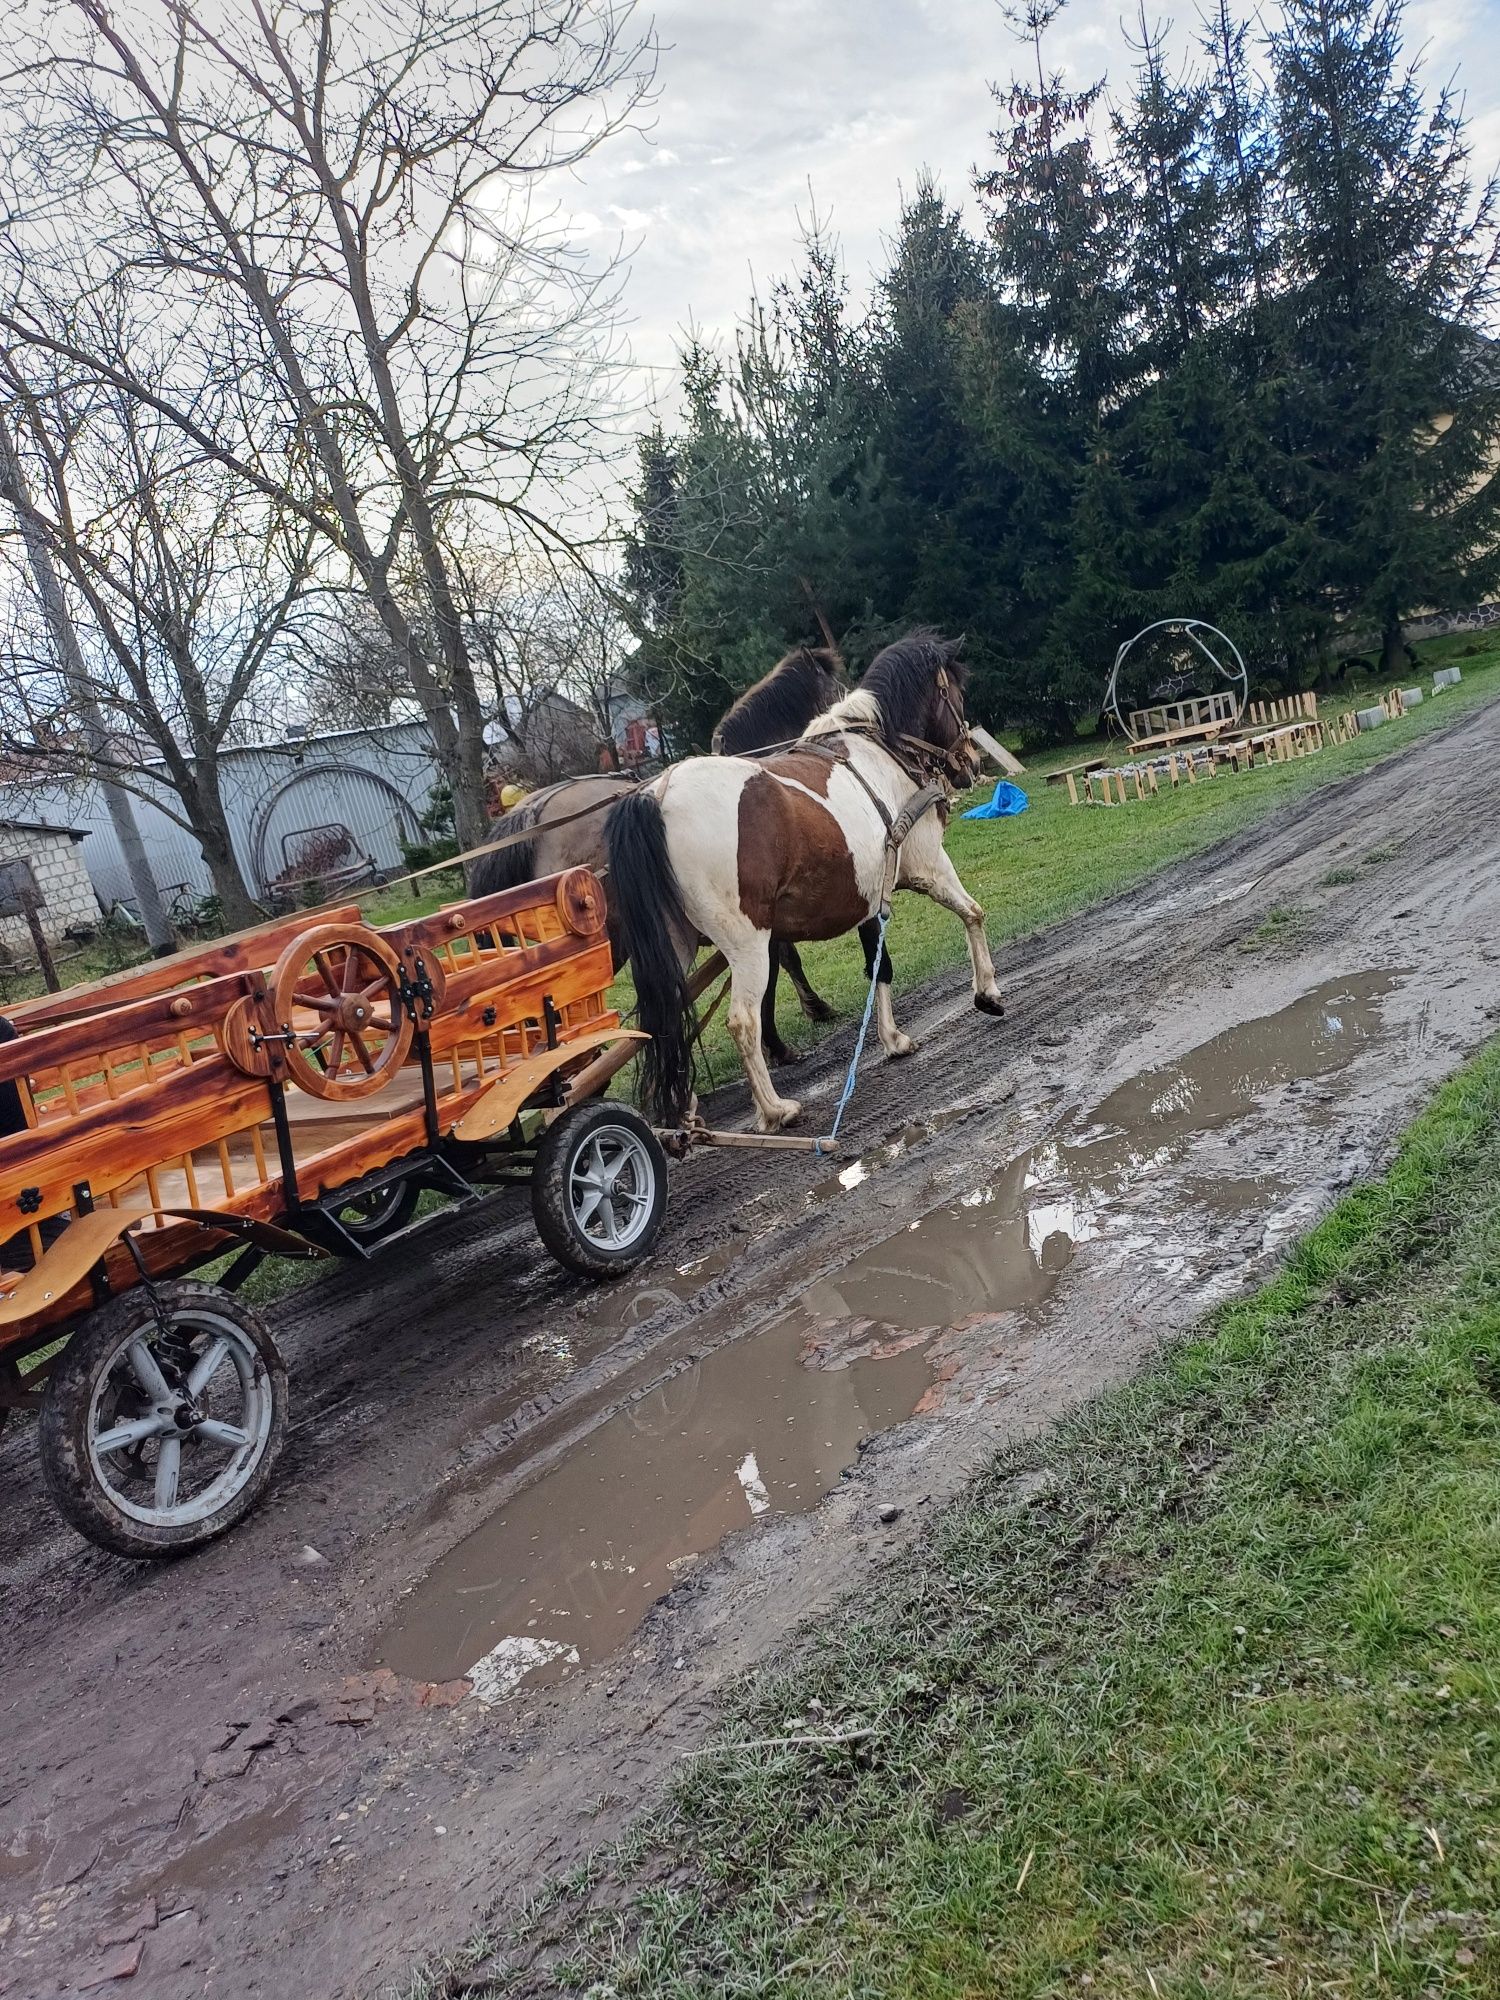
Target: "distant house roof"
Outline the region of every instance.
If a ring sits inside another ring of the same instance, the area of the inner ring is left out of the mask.
[[[65,835],[78,843],[87,837],[88,829],[46,822],[8,818],[0,818],[0,830],[61,835]]]

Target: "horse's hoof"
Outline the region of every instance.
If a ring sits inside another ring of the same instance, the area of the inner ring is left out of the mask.
[[[765,1052],[768,1063],[772,1065],[796,1064],[803,1060],[803,1051],[784,1043],[773,1047],[768,1045]]]
[[[781,1099],[775,1101],[769,1111],[758,1115],[756,1121],[757,1129],[764,1133],[773,1133],[794,1123],[801,1116],[801,1106],[799,1101]]]
[[[915,1040],[904,1034],[900,1034],[887,1046],[885,1052],[889,1059],[895,1060],[907,1057],[914,1053],[918,1046]]]
[[[999,994],[976,993],[974,997],[974,1005],[981,1012],[996,1017],[1003,1017],[1005,1012],[1004,1002]]]
[[[836,1010],[827,1002],[815,993],[800,1001],[802,1012],[807,1020],[818,1023],[826,1023],[834,1021],[837,1017]]]

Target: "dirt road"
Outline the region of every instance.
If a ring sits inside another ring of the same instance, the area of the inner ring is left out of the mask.
[[[487,1902],[514,1899],[620,1826],[708,1726],[718,1691],[888,1554],[989,1448],[1133,1368],[1152,1344],[1253,1279],[1341,1187],[1381,1162],[1403,1121],[1500,1016],[1500,802],[1500,705],[1097,911],[1003,955],[1009,1018],[982,1019],[957,972],[897,1000],[920,1053],[865,1070],[849,1133],[863,1154],[840,1173],[803,1157],[709,1156],[677,1169],[662,1254],[621,1290],[582,1293],[545,1264],[518,1212],[494,1202],[367,1274],[337,1273],[277,1315],[293,1368],[296,1430],[269,1505],[225,1544],[177,1568],[131,1568],[76,1542],[44,1503],[28,1426],[13,1423],[0,1446],[0,1993],[41,2000],[98,1987],[152,1998],[374,1994],[465,1930]],[[827,1118],[850,1046],[842,1033],[797,1076],[810,1119]]]

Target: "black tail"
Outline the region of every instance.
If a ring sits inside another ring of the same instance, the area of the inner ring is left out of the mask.
[[[664,820],[658,800],[647,791],[627,795],[610,810],[604,826],[609,865],[606,890],[638,993],[638,1024],[650,1037],[642,1059],[645,1103],[664,1124],[676,1123],[685,1115],[691,1095],[692,1006],[678,944],[692,936],[667,845]]]

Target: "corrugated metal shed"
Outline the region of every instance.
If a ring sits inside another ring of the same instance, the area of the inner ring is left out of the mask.
[[[401,869],[400,837],[414,838],[439,775],[424,722],[405,722],[275,743],[228,748],[221,757],[221,784],[237,857],[251,893],[261,897],[295,852],[298,835],[329,824],[346,826],[359,849],[386,873]],[[63,821],[88,833],[81,855],[103,905],[131,901],[128,877],[99,787],[91,781],[61,787],[0,787],[0,815]],[[135,809],[152,872],[165,899],[195,899],[210,892],[211,879],[194,836],[137,791]],[[141,772],[140,791],[152,790],[152,765]]]

